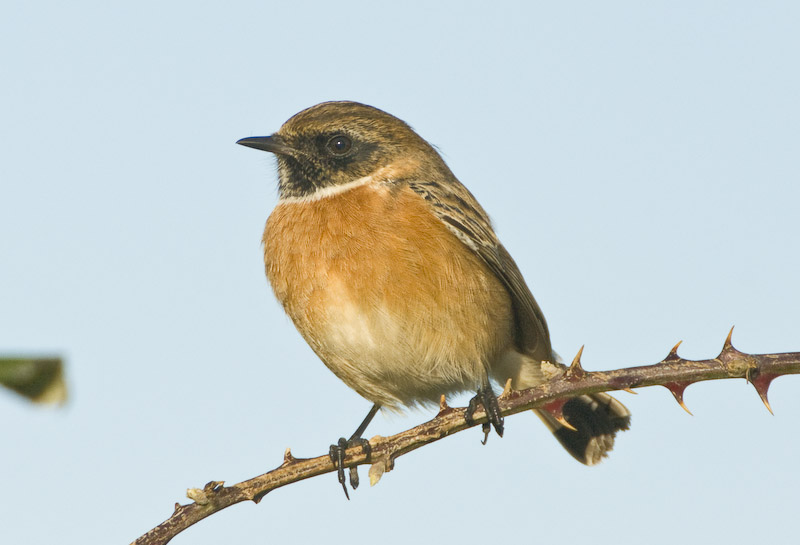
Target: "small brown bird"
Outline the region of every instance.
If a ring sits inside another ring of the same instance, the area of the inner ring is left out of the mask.
[[[263,239],[266,273],[276,295],[302,336],[332,372],[375,406],[350,441],[357,440],[379,408],[393,409],[437,402],[442,394],[476,390],[497,432],[502,435],[503,426],[490,380],[522,390],[544,382],[543,361],[557,365],[544,317],[514,261],[496,237],[488,216],[472,194],[458,181],[435,149],[401,120],[378,109],[354,102],[324,102],[294,115],[273,136],[245,138],[237,143],[277,154],[280,200],[267,221]],[[628,427],[631,413],[613,397],[603,393],[581,396],[566,403],[563,416],[577,431],[568,429],[547,412],[536,412],[572,456],[588,466],[599,462],[613,446],[615,433]],[[341,456],[347,440],[339,444],[340,483],[344,481]]]

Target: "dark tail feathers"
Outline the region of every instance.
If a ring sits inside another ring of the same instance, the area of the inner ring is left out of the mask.
[[[578,431],[573,431],[560,424],[551,414],[541,411],[535,411],[568,452],[580,462],[591,466],[601,461],[613,448],[616,432],[629,429],[630,422],[630,413],[624,405],[606,393],[599,393],[577,397],[566,402],[563,408],[563,417]]]

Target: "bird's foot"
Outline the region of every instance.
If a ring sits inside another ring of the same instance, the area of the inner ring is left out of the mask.
[[[504,421],[499,406],[497,397],[490,386],[487,385],[480,388],[477,393],[470,401],[465,413],[465,419],[470,426],[474,422],[473,416],[480,402],[483,406],[487,416],[487,422],[483,423],[482,430],[484,433],[484,438],[482,442],[485,446],[493,426],[498,435],[502,438],[504,430]]]
[[[346,498],[350,500],[347,487],[344,470],[344,462],[346,455],[346,449],[358,446],[362,448],[368,462],[371,454],[371,447],[369,441],[363,438],[357,437],[349,439],[342,437],[337,444],[330,445],[329,456],[335,467],[337,467],[337,475],[339,483],[342,485]],[[355,490],[359,484],[359,479],[356,465],[350,468],[349,477],[351,487]]]

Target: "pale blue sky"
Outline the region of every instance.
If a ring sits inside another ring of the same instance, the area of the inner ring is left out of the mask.
[[[0,150],[0,352],[60,352],[66,356],[72,400],[64,410],[32,407],[1,391],[3,493],[0,497],[3,543],[127,543],[167,517],[188,488],[213,480],[240,481],[277,466],[287,445],[298,456],[320,456],[331,441],[354,430],[370,405],[328,373],[284,317],[264,278],[259,243],[264,222],[277,198],[274,159],[233,144],[241,137],[271,133],[299,109],[330,99],[358,99],[400,116],[441,149],[450,166],[487,209],[547,316],[556,349],[569,359],[583,343],[588,370],[655,363],[681,338],[685,357],[705,358],[717,354],[731,324],[736,347],[753,352],[800,351],[798,220],[800,165],[800,8],[796,2],[714,2],[404,3],[200,2],[6,2],[0,8]],[[547,543],[754,543],[769,535],[771,544],[795,542],[800,379],[776,380],[770,396],[776,416],[770,416],[744,380],[695,385],[686,392],[689,418],[662,388],[618,395],[633,412],[632,430],[621,436],[611,457],[597,468],[584,468],[567,456],[532,414],[508,418],[506,436],[481,447],[479,431],[463,433],[401,458],[376,488],[362,487],[346,502],[332,474],[272,492],[259,505],[232,506],[176,538],[174,544],[351,542],[359,533],[387,544],[415,542],[479,543],[497,539]],[[376,420],[367,435],[388,435],[433,416],[421,412]]]

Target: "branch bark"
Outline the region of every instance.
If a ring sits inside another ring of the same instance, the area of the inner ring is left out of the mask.
[[[502,415],[507,416],[535,408],[548,410],[558,417],[565,400],[579,395],[660,385],[668,388],[682,407],[688,411],[683,403],[682,395],[687,386],[699,381],[744,378],[753,385],[767,408],[771,411],[767,396],[769,385],[778,376],[800,373],[800,352],[753,355],[740,352],[731,345],[732,329],[719,356],[704,360],[684,360],[677,355],[679,342],[661,362],[653,365],[598,372],[586,372],[581,368],[580,351],[569,368],[552,366],[553,377],[549,382],[527,390],[513,391],[507,386],[499,400]],[[218,511],[237,503],[248,500],[257,503],[270,491],[292,483],[337,470],[328,455],[305,459],[294,458],[287,448],[282,464],[274,470],[226,488],[223,482],[211,481],[201,489],[189,489],[187,496],[195,502],[185,505],[176,504],[171,517],[136,540],[132,545],[164,545],[183,530]],[[475,413],[471,424],[466,424],[464,408],[450,408],[442,401],[439,413],[432,420],[390,437],[377,436],[370,439],[371,453],[369,460],[360,447],[348,449],[345,463],[346,468],[370,463],[369,477],[372,484],[379,480],[383,473],[392,469],[395,459],[423,446],[486,421],[486,416],[481,406]]]

